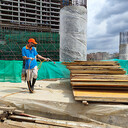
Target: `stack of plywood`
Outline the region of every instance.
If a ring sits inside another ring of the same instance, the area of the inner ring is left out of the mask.
[[[75,100],[85,101],[112,102],[128,102],[128,76],[124,74],[127,73],[121,68],[117,62],[111,61],[76,61],[74,62],[63,62],[63,64],[67,66],[71,73],[70,75],[71,85],[73,89],[73,93],[75,98]]]

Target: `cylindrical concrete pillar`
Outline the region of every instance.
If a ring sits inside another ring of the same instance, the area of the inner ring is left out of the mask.
[[[61,9],[60,14],[60,61],[67,61],[82,60],[86,60],[87,48],[86,44],[87,42],[87,36],[86,38],[87,32],[86,33],[87,27],[86,28],[87,21],[87,9],[85,7],[81,6],[65,6],[65,7]]]
[[[128,60],[128,32],[121,32],[120,35],[120,40],[119,53],[119,59]]]

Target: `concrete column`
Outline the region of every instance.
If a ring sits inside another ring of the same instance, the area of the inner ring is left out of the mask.
[[[86,33],[87,26],[86,28],[87,22],[87,9],[85,7],[81,6],[65,6],[65,7],[61,9],[60,14],[60,61],[70,61],[79,60],[84,61],[86,60],[87,48],[86,44],[87,42],[87,36],[86,38],[87,32]]]
[[[119,59],[128,60],[128,32],[120,32],[120,39],[119,52]]]
[[[18,0],[18,21],[20,25],[20,0]]]
[[[51,0],[49,1],[50,3],[50,8],[49,6],[50,10],[49,9],[50,12],[50,29],[51,27]]]
[[[1,5],[0,6],[0,25],[2,23],[1,18]],[[1,3],[1,2],[0,0],[0,5]]]
[[[119,49],[119,59],[128,60],[128,43],[126,44],[120,44]]]
[[[42,0],[40,0],[40,19],[41,19],[40,23],[42,24]]]

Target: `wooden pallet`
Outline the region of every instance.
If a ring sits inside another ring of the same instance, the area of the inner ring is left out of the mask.
[[[71,74],[70,75],[71,87],[72,85],[73,92],[75,99],[76,100],[85,101],[89,101],[108,102],[127,102],[128,104],[128,76],[124,74],[127,72],[123,70],[117,62],[113,61],[76,61],[74,62],[63,62],[64,65],[69,69]]]

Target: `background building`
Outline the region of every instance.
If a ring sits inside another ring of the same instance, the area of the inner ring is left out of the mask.
[[[11,27],[12,25],[16,27],[22,26],[22,29],[28,29],[28,25],[29,26],[31,26],[29,29],[31,30],[48,31],[58,31],[59,27],[59,13],[61,6],[60,0],[56,1],[57,0],[1,0],[0,3],[0,21],[3,26],[6,25]]]
[[[89,61],[94,60],[104,60],[115,59],[119,59],[119,53],[116,53],[110,54],[107,52],[96,52],[98,53],[93,53],[87,54],[87,60],[91,60]]]
[[[59,60],[59,17],[60,9],[65,6],[72,5],[73,1],[71,0],[0,0],[0,59],[13,60],[13,59],[18,60],[22,60],[22,56],[21,53],[22,47],[26,45],[28,39],[33,37],[34,38],[35,38],[38,43],[37,48],[38,53],[44,56],[45,57],[50,57],[55,60]],[[78,1],[77,3],[74,4],[78,4]]]

